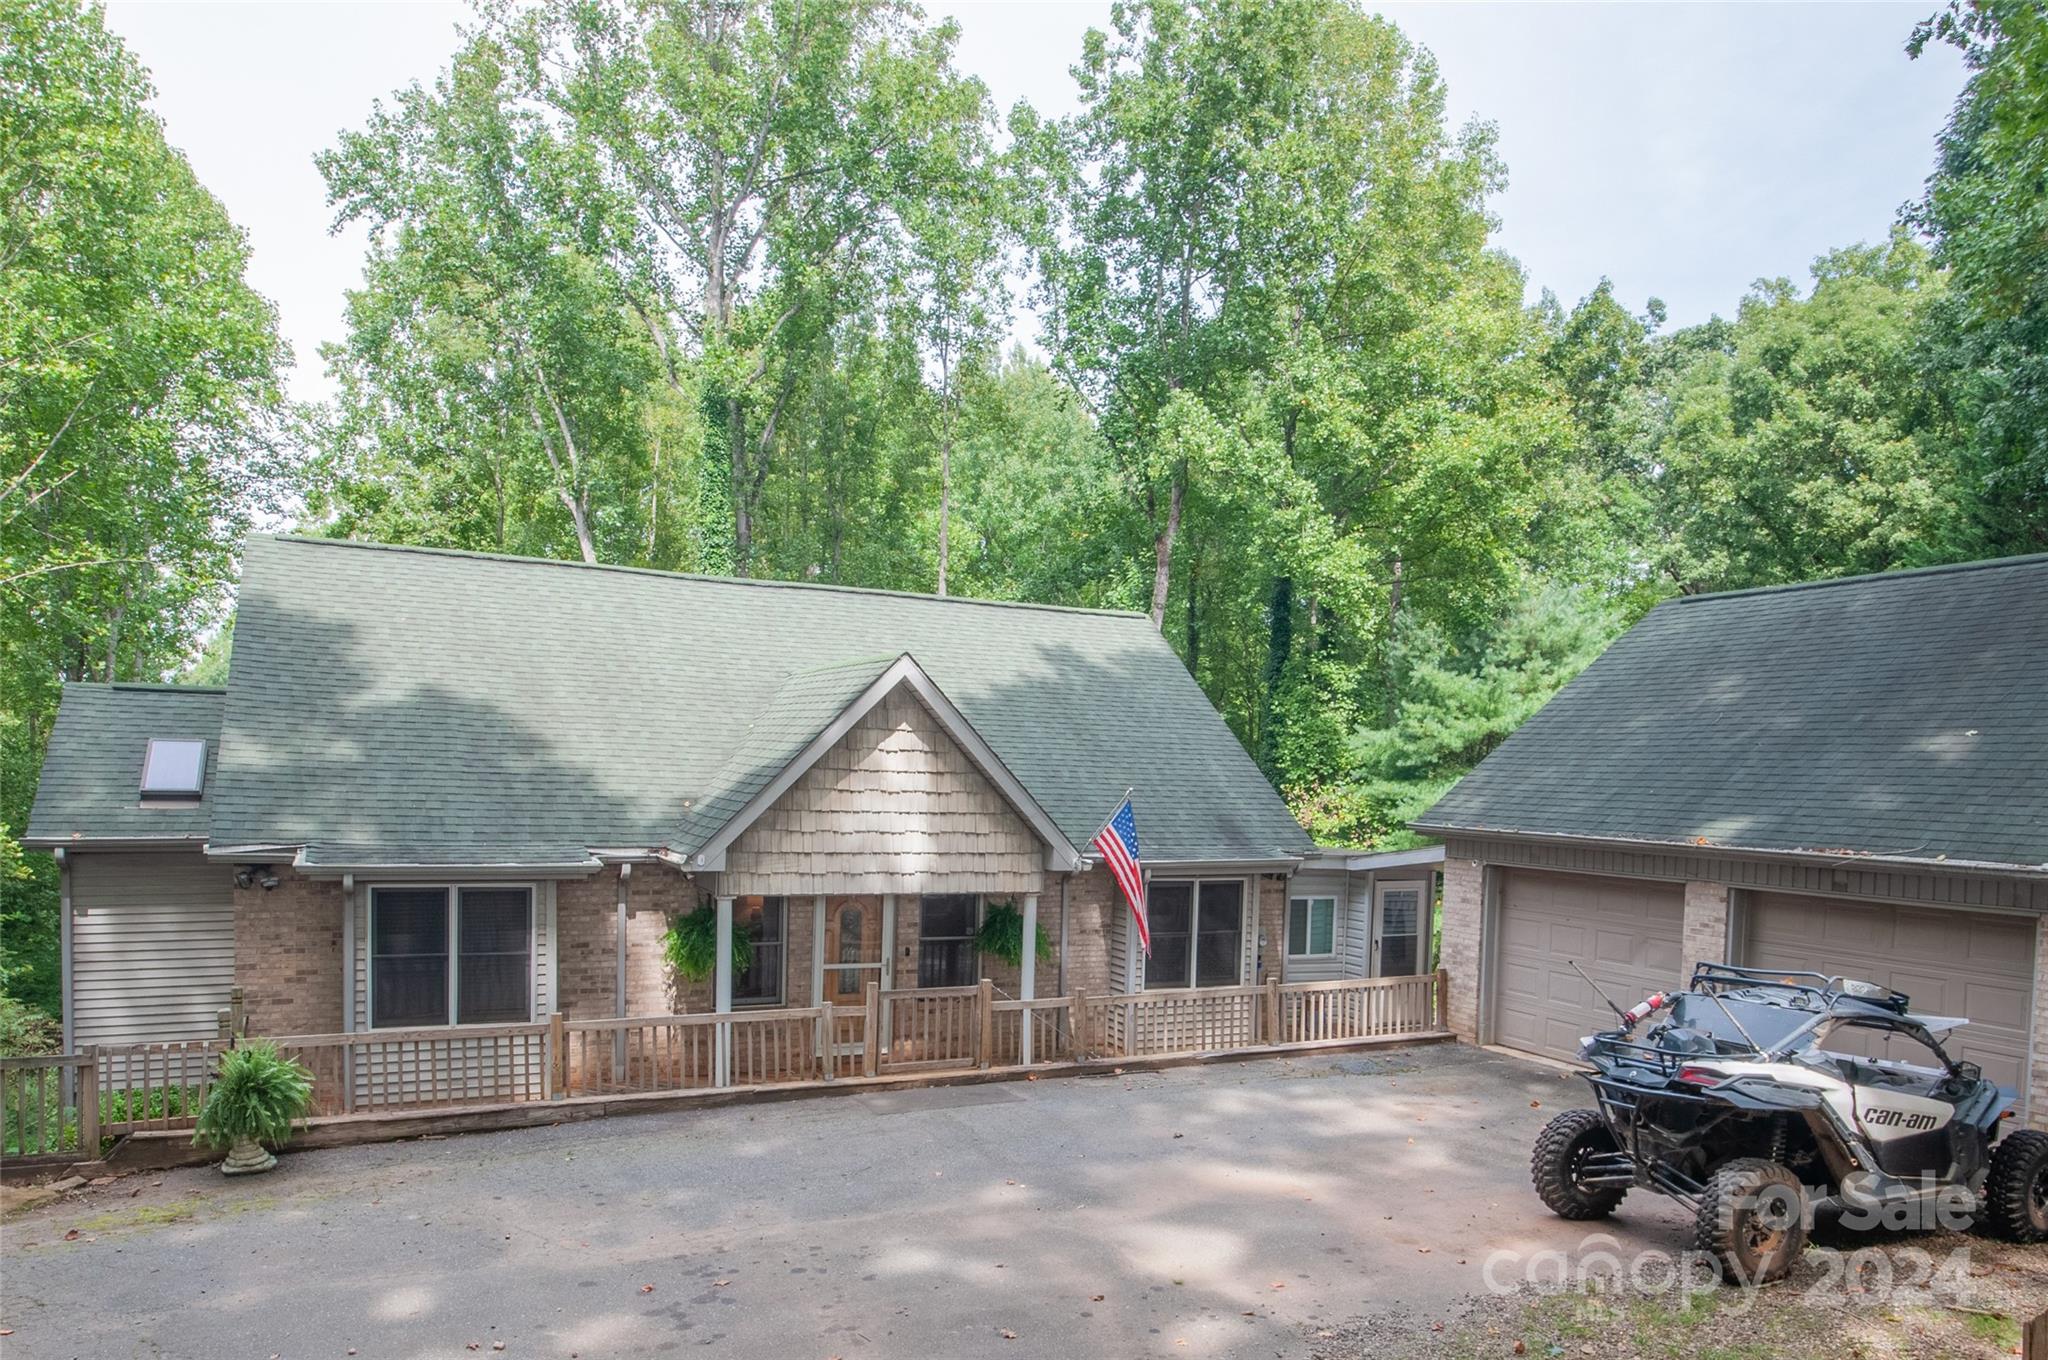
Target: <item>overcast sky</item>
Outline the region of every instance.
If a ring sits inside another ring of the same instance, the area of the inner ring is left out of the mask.
[[[1928,173],[1936,135],[1964,78],[1949,49],[1909,62],[1902,44],[1935,0],[1901,4],[1394,4],[1382,10],[1439,58],[1456,118],[1494,121],[1511,182],[1493,208],[1503,224],[1497,242],[1522,261],[1534,290],[1548,286],[1569,304],[1607,275],[1630,307],[1658,295],[1679,325],[1730,312],[1753,279],[1784,274],[1803,281],[1812,258],[1829,247],[1880,237]],[[276,303],[297,358],[293,394],[310,399],[327,393],[316,349],[342,332],[342,291],[360,282],[361,233],[332,236],[313,154],[363,118],[372,98],[439,72],[455,47],[463,6],[433,3],[212,4],[115,0],[108,21],[153,73],[169,135],[251,238],[251,282]],[[961,22],[960,66],[984,79],[1004,110],[1021,98],[1054,115],[1073,108],[1070,68],[1087,27],[1108,25],[1108,4],[1011,2],[929,4]]]

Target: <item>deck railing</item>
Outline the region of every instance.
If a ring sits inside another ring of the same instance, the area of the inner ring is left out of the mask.
[[[544,1022],[288,1036],[274,1041],[313,1076],[315,1117],[438,1111],[473,1106],[824,1082],[859,1076],[1034,1066],[1087,1058],[1134,1058],[1321,1045],[1440,1032],[1447,1028],[1445,974],[1419,976],[1023,999],[1000,997],[986,979],[977,986],[884,992],[870,982],[862,1006],[759,1009],[710,1014],[574,1019],[553,1015]],[[0,1060],[0,1118],[7,1155],[96,1154],[101,1135],[192,1128],[229,1039],[103,1046],[76,1054]],[[223,1014],[222,1035],[241,1032],[238,1012]]]

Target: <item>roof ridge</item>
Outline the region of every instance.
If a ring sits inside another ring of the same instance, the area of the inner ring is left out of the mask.
[[[1661,602],[1660,606],[1705,602],[1760,595],[1776,594],[1948,574],[2048,564],[2048,552],[1899,569],[1853,575],[1676,596]]]
[[[988,599],[812,581],[795,581],[689,573],[611,563],[587,563],[565,559],[533,557],[436,546],[395,544],[303,534],[250,534],[249,539],[370,551],[416,554],[637,575],[726,586],[817,591],[875,596],[945,605],[959,604],[1149,621],[1149,616],[1141,611]]]

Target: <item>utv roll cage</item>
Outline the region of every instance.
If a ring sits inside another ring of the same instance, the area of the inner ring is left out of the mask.
[[[1656,1130],[1643,1104],[1696,1111],[1683,1120],[1697,1138],[1729,1120],[1766,1115],[1813,1114],[1833,1125],[1840,1122],[1814,1096],[1736,1082],[1709,1093],[1689,1086],[1681,1075],[1688,1066],[1718,1059],[1742,1058],[1769,1063],[1783,1060],[1825,1021],[1842,1018],[1878,1021],[1908,1032],[1925,1031],[1907,1012],[1909,998],[1901,992],[1818,973],[1775,971],[1704,962],[1697,964],[1687,989],[1673,998],[1674,1003],[1690,995],[1710,998],[1745,1042],[1718,1037],[1713,1051],[1682,1052],[1632,1039],[1626,1027],[1590,1035],[1582,1054],[1595,1068],[1584,1074],[1618,1143],[1616,1150],[1590,1159],[1581,1183],[1611,1186],[1645,1184],[1695,1207],[1705,1185],[1661,1156],[1670,1134]],[[1752,1038],[1728,1002],[1785,1009],[1804,1018],[1796,1026],[1763,1042]]]

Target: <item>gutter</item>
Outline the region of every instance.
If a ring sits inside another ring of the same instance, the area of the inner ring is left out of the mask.
[[[2028,865],[1946,858],[1934,858],[1859,852],[1749,847],[1736,844],[1651,838],[1605,837],[1475,826],[1460,826],[1410,822],[1411,830],[1434,836],[1578,845],[1638,851],[1675,851],[1724,858],[1759,858],[1842,868],[1865,865],[1920,871],[1953,871],[1988,874],[2025,879],[2048,879],[2048,864]]]

